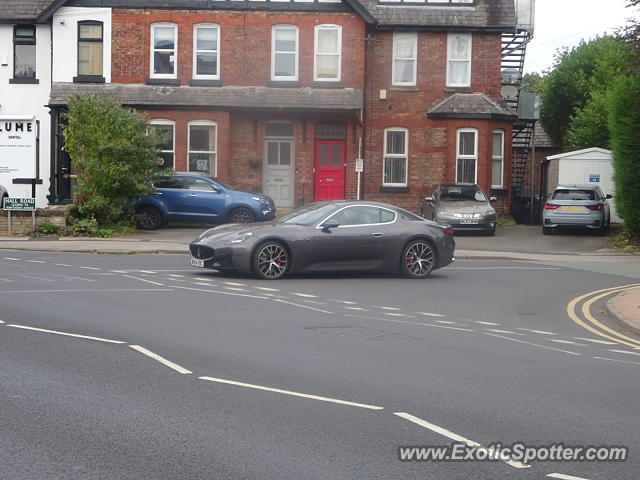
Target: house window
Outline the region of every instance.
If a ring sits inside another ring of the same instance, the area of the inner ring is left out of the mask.
[[[408,130],[404,128],[390,128],[385,129],[384,138],[383,186],[407,186],[408,141]]]
[[[462,34],[448,34],[448,41],[447,70],[447,86],[452,87],[469,87],[471,84],[471,62],[472,36],[468,33]]]
[[[193,78],[208,79],[219,79],[219,38],[220,30],[218,25],[214,24],[199,24],[194,26],[193,44]]]
[[[393,38],[393,62],[392,85],[405,85],[412,86],[416,85],[416,70],[417,32],[410,33],[394,33]]]
[[[315,51],[314,80],[319,81],[339,81],[341,74],[341,27],[337,25],[319,25],[315,27]]]
[[[85,21],[78,22],[78,76],[92,76],[101,77],[103,74],[103,22]]]
[[[457,145],[456,168],[456,183],[469,184],[475,184],[477,180],[477,169],[478,131],[475,129],[459,129],[457,132]]]
[[[159,146],[160,151],[159,154],[162,164],[162,168],[170,169],[174,169],[175,147],[175,124],[172,120],[154,119],[150,121],[150,128],[158,134],[161,138],[161,142]]]
[[[188,170],[208,175],[216,176],[217,172],[216,145],[217,141],[216,134],[216,123],[208,121],[193,121],[188,123]]]
[[[504,156],[504,130],[493,130],[492,157],[492,187],[499,188],[503,187]]]
[[[18,82],[22,81],[26,83],[37,83],[36,76],[36,29],[34,25],[16,25],[14,28],[14,66],[13,79]]]
[[[151,25],[151,78],[176,78],[177,48],[177,25],[169,23],[160,23]]]
[[[298,78],[298,27],[293,25],[275,25],[272,29],[272,80],[296,81]]]

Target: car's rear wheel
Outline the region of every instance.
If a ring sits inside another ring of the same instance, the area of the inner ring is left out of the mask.
[[[404,275],[410,278],[418,279],[428,277],[433,270],[436,264],[436,254],[435,249],[429,241],[421,239],[417,239],[408,243],[403,250],[401,258],[401,270]]]
[[[157,208],[150,206],[143,206],[137,210],[137,226],[142,229],[147,230],[153,230],[157,229],[162,225],[163,221],[163,217],[161,212]]]
[[[266,280],[276,280],[282,278],[288,271],[290,264],[290,257],[288,251],[280,242],[274,241],[268,241],[259,245],[254,252],[252,262],[253,272],[260,278]]]
[[[255,216],[253,212],[249,209],[244,207],[239,207],[232,210],[229,215],[229,221],[232,223],[251,223],[255,221]]]

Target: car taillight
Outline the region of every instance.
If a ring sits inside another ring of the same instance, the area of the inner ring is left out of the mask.
[[[449,235],[453,235],[454,233],[454,229],[452,227],[448,227],[443,230],[443,232],[444,234]]]
[[[558,209],[560,207],[559,205],[551,204],[547,202],[544,207],[545,209],[552,210]]]
[[[599,210],[603,210],[603,205],[601,204],[596,204],[594,205],[586,205],[586,208],[590,209],[588,210],[592,210],[596,211]]]

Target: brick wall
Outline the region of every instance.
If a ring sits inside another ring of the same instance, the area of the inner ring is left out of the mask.
[[[32,212],[22,212],[14,211],[11,213],[12,235],[21,236],[28,235],[35,230],[32,221]],[[36,214],[36,226],[41,225],[47,221],[59,227],[65,227],[67,223],[67,214],[64,209],[37,209]],[[8,212],[0,208],[0,235],[9,235],[8,228]]]
[[[193,25],[200,23],[216,23],[220,25],[220,78],[224,85],[247,86],[269,85],[271,77],[271,26],[277,24],[294,24],[299,26],[299,80],[301,86],[310,86],[313,82],[314,42],[314,26],[322,24],[337,24],[342,26],[342,52],[341,85],[346,88],[364,88],[364,22],[356,13],[236,11],[202,10],[173,10],[113,9],[112,81],[116,83],[143,83],[150,75],[150,25],[156,22],[170,22],[178,24],[178,43],[177,74],[181,84],[189,84],[192,77],[193,45]]]

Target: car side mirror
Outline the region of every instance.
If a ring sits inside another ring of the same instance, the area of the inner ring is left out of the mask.
[[[212,191],[215,193],[220,193],[220,189],[214,186],[212,186]]]
[[[491,197],[490,198],[490,202],[492,202],[497,201],[497,197],[493,196]]]
[[[435,201],[434,197],[432,196],[428,196],[424,198],[425,201],[429,203],[434,203]]]
[[[610,194],[607,194],[605,198],[608,199],[610,199],[614,197]]]
[[[336,228],[340,225],[334,220],[328,220],[321,225],[322,229],[322,231],[326,233],[330,233],[331,229]]]

